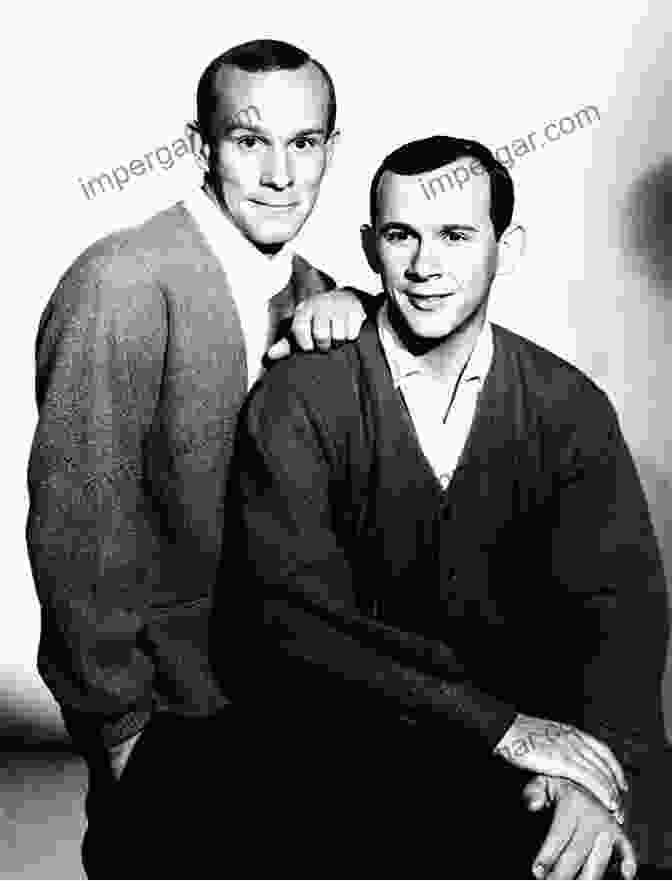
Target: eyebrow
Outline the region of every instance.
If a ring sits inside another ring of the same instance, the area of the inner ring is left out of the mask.
[[[235,122],[223,129],[223,134],[230,134],[235,131],[244,131],[268,137],[270,133],[266,128],[256,125],[242,125]],[[323,126],[318,128],[313,128],[301,129],[291,134],[289,141],[308,136],[315,135],[326,136],[326,130]]]
[[[320,135],[324,136],[326,133],[326,127],[315,127],[313,128],[301,129],[294,133],[290,139],[291,141],[300,137],[306,137],[312,135]]]
[[[417,230],[409,224],[399,221],[389,221],[381,226],[379,233],[381,234],[386,232],[390,229],[401,229],[415,235],[418,235]],[[439,227],[441,232],[463,231],[476,233],[479,232],[479,228],[468,224],[463,224],[456,223],[452,224],[443,224]]]
[[[479,227],[474,226],[469,224],[445,224],[441,226],[441,232],[458,231],[463,231],[476,233],[479,232]]]
[[[414,235],[418,235],[418,232],[410,225],[400,221],[388,221],[379,228],[379,235],[387,232],[391,229],[401,229]]]

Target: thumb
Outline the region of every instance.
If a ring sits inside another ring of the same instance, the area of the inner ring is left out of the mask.
[[[523,798],[526,803],[528,810],[536,812],[547,806],[550,802],[548,791],[548,779],[542,775],[538,775],[529,782],[525,787],[523,791]]]
[[[267,357],[272,360],[279,360],[289,355],[291,350],[290,342],[287,338],[283,338],[271,346],[267,353]]]

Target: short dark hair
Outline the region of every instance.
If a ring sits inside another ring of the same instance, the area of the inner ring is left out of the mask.
[[[374,174],[370,189],[370,207],[371,225],[375,226],[377,207],[378,187],[383,174],[387,171],[402,175],[414,175],[436,170],[463,157],[475,158],[487,172],[490,179],[490,215],[497,240],[512,221],[514,201],[514,190],[512,178],[505,166],[499,162],[488,148],[476,141],[441,135],[436,135],[408,143],[396,149],[385,158]]]
[[[225,65],[231,65],[252,73],[282,70],[295,70],[308,63],[314,64],[325,79],[328,91],[327,136],[331,135],[335,127],[336,111],[336,97],[332,78],[325,67],[303,50],[285,42],[269,39],[260,39],[251,41],[232,47],[211,61],[201,76],[197,89],[197,121],[204,136],[211,137],[210,121],[217,108],[217,79],[220,69]]]

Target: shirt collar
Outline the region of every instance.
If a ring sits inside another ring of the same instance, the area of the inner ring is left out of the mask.
[[[221,263],[234,290],[245,290],[252,285],[266,301],[286,287],[292,274],[293,251],[285,245],[279,252],[271,257],[263,254],[248,241],[202,188],[192,191],[183,201],[186,207],[194,218],[217,258]]]
[[[412,355],[403,345],[390,322],[386,302],[378,312],[378,327],[380,340],[391,370],[395,388],[412,375],[428,375],[427,369],[418,358]],[[461,381],[478,381],[482,385],[489,371],[493,359],[494,349],[491,323],[486,318],[471,355],[462,375]]]

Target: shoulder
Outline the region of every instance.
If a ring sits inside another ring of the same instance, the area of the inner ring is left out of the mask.
[[[179,203],[156,214],[141,224],[116,231],[95,242],[76,259],[61,278],[50,300],[47,312],[56,316],[85,312],[128,314],[136,315],[139,319],[161,306],[161,272],[166,260],[171,258],[180,261],[190,240],[189,218],[185,209]]]
[[[560,418],[562,414],[570,420],[580,413],[588,414],[597,412],[602,415],[613,412],[613,408],[605,392],[580,368],[542,346],[499,325],[493,323],[493,334],[495,350],[495,363],[505,364],[516,383],[522,386],[527,396],[535,402],[539,408]]]
[[[300,352],[275,363],[253,389],[248,402],[252,415],[264,414],[269,419],[283,419],[300,412],[318,420],[324,425],[336,427],[358,416],[360,398],[365,392],[365,365],[371,335],[375,333],[375,326],[367,321],[363,326],[358,340],[344,344],[327,352]]]

